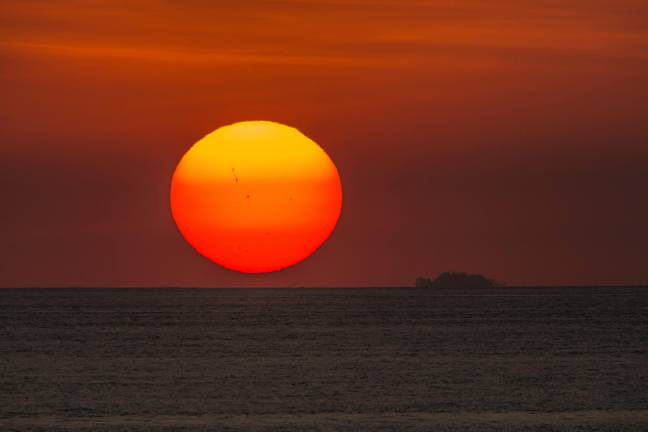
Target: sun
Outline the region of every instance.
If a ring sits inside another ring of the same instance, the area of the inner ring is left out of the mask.
[[[342,188],[338,169],[323,149],[295,128],[269,121],[245,121],[222,127],[202,138],[187,151],[178,164],[171,181],[170,203],[172,215],[181,234],[201,255],[226,268],[245,273],[265,273],[285,269],[309,257],[332,233],[340,216],[342,205]]]

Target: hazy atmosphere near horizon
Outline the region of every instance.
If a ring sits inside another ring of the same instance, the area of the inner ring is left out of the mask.
[[[484,274],[511,284],[640,284],[648,282],[648,202],[645,198],[648,181],[648,3],[642,0],[501,1],[300,1],[73,1],[5,0],[0,3],[0,191],[2,195],[0,281],[2,287],[43,286],[194,286],[198,287],[367,286],[411,285],[417,276],[432,276],[446,270],[465,270]],[[252,276],[226,270],[199,256],[178,232],[169,209],[170,179],[182,155],[199,139],[219,127],[245,120],[270,120],[295,127],[324,148],[338,170],[343,192],[342,210],[334,233],[310,258],[284,271]]]

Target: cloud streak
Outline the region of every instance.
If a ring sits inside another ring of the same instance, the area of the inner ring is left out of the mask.
[[[19,54],[190,63],[237,64],[251,63],[299,65],[366,66],[418,64],[453,58],[459,63],[474,59],[498,57],[500,61],[515,61],[520,51],[537,52],[542,57],[553,55],[596,56],[613,58],[648,59],[648,29],[632,20],[637,9],[648,9],[636,3],[635,8],[614,6],[611,2],[590,3],[575,2],[562,6],[555,2],[534,2],[534,8],[525,2],[500,2],[492,6],[471,1],[447,2],[434,1],[376,2],[359,1],[343,2],[264,1],[244,2],[236,6],[196,2],[193,8],[184,7],[184,3],[149,0],[132,4],[117,2],[24,2],[8,1],[3,6],[3,34],[0,39],[1,55],[6,57]],[[603,10],[607,11],[607,22],[601,18]]]

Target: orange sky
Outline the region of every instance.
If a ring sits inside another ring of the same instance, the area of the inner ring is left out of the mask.
[[[648,281],[648,202],[644,198],[648,173],[648,2],[635,0],[541,1],[305,0],[220,2],[204,1],[3,1],[0,5],[0,191],[3,197],[0,286],[69,285],[323,286],[410,284],[416,276],[451,270],[479,271],[511,283],[635,283]],[[223,270],[197,256],[176,232],[168,210],[168,186],[176,162],[192,143],[221,125],[249,119],[268,119],[295,126],[324,147],[338,166],[345,187],[345,209],[334,236],[309,261],[282,273],[251,278]]]

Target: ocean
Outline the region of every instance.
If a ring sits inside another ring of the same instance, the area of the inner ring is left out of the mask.
[[[648,431],[648,288],[504,288],[480,290],[386,289],[169,289],[0,289],[0,431],[504,431]]]

